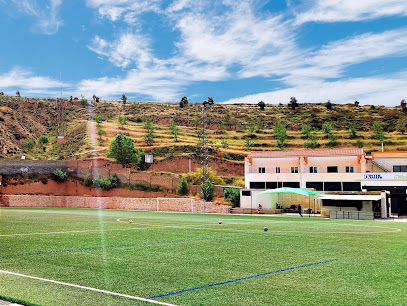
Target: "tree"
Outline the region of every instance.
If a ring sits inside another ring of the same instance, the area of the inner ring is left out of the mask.
[[[188,104],[188,98],[185,96],[181,98],[180,104],[180,108],[186,107]]]
[[[402,101],[401,99],[400,105],[402,108],[407,106],[407,103],[405,99],[403,99]]]
[[[261,108],[259,109],[263,111],[264,109],[265,111],[265,106],[266,106],[265,102],[261,101],[260,102],[259,101],[257,105]]]
[[[291,97],[290,99],[290,103],[289,101],[288,106],[293,110],[297,109],[295,108],[298,107],[298,102],[296,98],[295,97]]]
[[[245,141],[246,149],[247,151],[251,151],[250,150],[254,145],[255,144],[253,140],[249,137],[245,137]]]
[[[327,110],[331,110],[332,109],[332,105],[333,105],[329,99],[325,104],[325,106]]]
[[[214,103],[213,97],[208,97],[208,103],[209,105],[213,105]]]
[[[169,129],[170,129],[173,136],[175,140],[175,142],[178,142],[178,132],[179,132],[178,128],[175,123],[173,119],[171,118],[169,122]]]
[[[125,105],[127,101],[127,98],[124,93],[123,95],[122,93],[121,100],[123,104],[124,105]]]
[[[318,138],[315,131],[311,132],[305,143],[305,147],[308,149],[314,149],[318,147],[319,147]]]
[[[225,189],[224,190],[224,196],[233,206],[234,207],[239,207],[240,205],[240,190],[237,188],[227,188]]]
[[[102,115],[100,114],[98,114],[94,116],[93,119],[93,120],[99,124],[100,123],[103,121],[104,121],[104,119]]]
[[[140,152],[134,148],[134,140],[130,137],[121,134],[117,134],[110,144],[110,148],[106,156],[113,158],[119,163],[125,165],[133,163],[139,164],[140,160]]]
[[[377,140],[383,141],[384,137],[384,124],[380,121],[374,121],[373,126],[374,138],[379,139]]]
[[[229,147],[229,144],[227,140],[223,137],[221,139],[221,147],[226,149],[227,148]]]
[[[102,140],[102,135],[103,137],[106,133],[106,131],[99,127],[98,126],[97,133],[99,137],[99,141],[101,142]]]
[[[359,101],[356,100],[354,103],[355,106],[359,106],[360,102],[359,104]]]
[[[350,138],[353,139],[357,137],[357,133],[355,128],[353,127],[351,127],[350,130]]]
[[[214,188],[214,186],[209,180],[205,182],[201,185],[201,198],[205,200],[206,201],[210,201],[214,198],[214,194],[213,190]]]
[[[197,115],[194,119],[194,125],[196,130],[198,130],[198,126],[199,127],[201,123],[201,120]]]
[[[364,142],[362,140],[358,139],[356,143],[356,146],[359,148],[363,148],[364,144]]]
[[[277,123],[274,128],[273,130],[274,132],[274,137],[276,138],[277,142],[277,146],[281,149],[283,149],[285,145],[285,142],[288,136],[285,128],[281,123]]]
[[[146,129],[146,133],[144,137],[143,137],[145,141],[147,146],[149,146],[153,145],[155,136],[154,133],[154,127],[153,127],[151,118],[147,118],[145,122],[144,127]]]
[[[331,123],[327,122],[325,122],[322,127],[322,129],[327,136],[331,133],[332,133],[333,129],[333,127]]]
[[[302,129],[303,136],[306,138],[309,138],[312,131],[312,127],[310,125],[304,124],[303,124],[301,129]]]
[[[178,194],[181,195],[187,195],[189,193],[189,189],[188,188],[186,176],[184,175],[181,180],[179,185],[178,186]]]
[[[327,136],[329,141],[328,142],[328,147],[332,148],[337,145],[337,136],[331,131]]]
[[[16,94],[16,96],[19,97],[21,97],[20,93],[17,89]]]
[[[120,124],[122,129],[124,129],[124,125],[128,124],[127,123],[127,117],[125,116],[119,116],[118,119],[119,124]]]

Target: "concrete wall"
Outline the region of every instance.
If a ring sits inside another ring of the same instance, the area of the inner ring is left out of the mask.
[[[66,161],[61,161],[41,160],[39,161],[35,160],[9,159],[0,159],[0,174],[5,175],[9,175],[19,173],[50,173],[54,172],[57,168],[67,171],[68,166]]]
[[[193,207],[191,207],[191,198],[164,198],[160,199],[152,198],[148,199],[144,198],[101,197],[64,196],[23,195],[2,195],[2,201],[9,207],[56,207],[79,208],[110,209],[140,210],[155,211],[195,212],[200,213],[229,213],[229,206],[223,205],[218,205],[213,203],[195,199],[192,200]],[[158,210],[157,207],[157,200],[158,202]]]

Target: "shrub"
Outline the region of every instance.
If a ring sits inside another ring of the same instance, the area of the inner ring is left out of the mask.
[[[226,188],[224,191],[224,196],[233,206],[234,207],[239,207],[240,205],[240,190],[236,188]]]
[[[181,195],[187,195],[189,193],[189,189],[188,189],[186,176],[183,176],[181,181],[179,185],[178,186],[178,194]]]
[[[40,179],[41,181],[44,185],[48,183],[48,178],[46,177],[44,177]]]
[[[209,180],[205,182],[201,185],[201,198],[205,200],[206,201],[210,201],[214,198],[214,194],[213,190],[214,188],[214,186]]]
[[[98,114],[94,116],[93,119],[95,122],[99,123],[103,121],[104,121],[104,119],[102,115],[100,114]]]
[[[101,178],[97,175],[93,180],[93,184],[98,188],[100,188],[104,190],[109,190],[113,188],[116,188],[120,186],[120,181],[116,174],[113,174],[108,177],[104,178],[103,177]]]
[[[194,185],[197,185],[202,183],[202,168],[196,168],[196,170],[187,176],[187,181]],[[219,176],[218,176],[216,172],[209,167],[208,170],[208,176],[210,181],[217,185],[223,185],[224,183],[223,179]]]
[[[93,183],[92,179],[91,174],[87,174],[84,180],[84,186],[89,187],[90,187],[94,184]]]
[[[50,143],[49,142],[49,140],[47,136],[43,135],[42,135],[38,138],[37,143],[43,145]]]
[[[67,173],[58,168],[52,174],[52,179],[57,182],[62,183],[60,182],[65,182],[67,179]]]
[[[364,142],[363,141],[359,139],[358,141],[357,139],[356,146],[359,148],[363,148],[364,144]]]
[[[80,100],[80,105],[84,107],[88,105],[88,100],[83,98]]]

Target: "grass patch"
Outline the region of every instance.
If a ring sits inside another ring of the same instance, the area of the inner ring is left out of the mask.
[[[0,213],[0,235],[39,233],[49,233],[42,235],[12,236],[0,236],[0,269],[8,271],[137,296],[145,298],[198,287],[204,288],[158,298],[159,301],[181,305],[255,305],[278,304],[320,305],[325,303],[337,305],[405,305],[407,301],[407,294],[404,289],[407,276],[407,223],[254,216],[246,216],[78,209],[59,209],[1,208]],[[136,301],[83,290],[0,273],[0,295],[33,304],[54,305],[102,304],[107,305],[138,305]],[[249,278],[263,273],[270,274]],[[269,228],[268,232],[263,231],[264,226]],[[247,279],[223,283],[242,278]]]

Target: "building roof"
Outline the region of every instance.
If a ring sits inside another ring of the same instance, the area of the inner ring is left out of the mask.
[[[310,157],[318,157],[341,156],[359,156],[364,155],[363,149],[359,148],[341,148],[339,149],[328,149],[306,150],[298,150],[276,151],[258,151],[250,152],[247,157],[250,158],[274,158],[295,157],[303,156]]]

